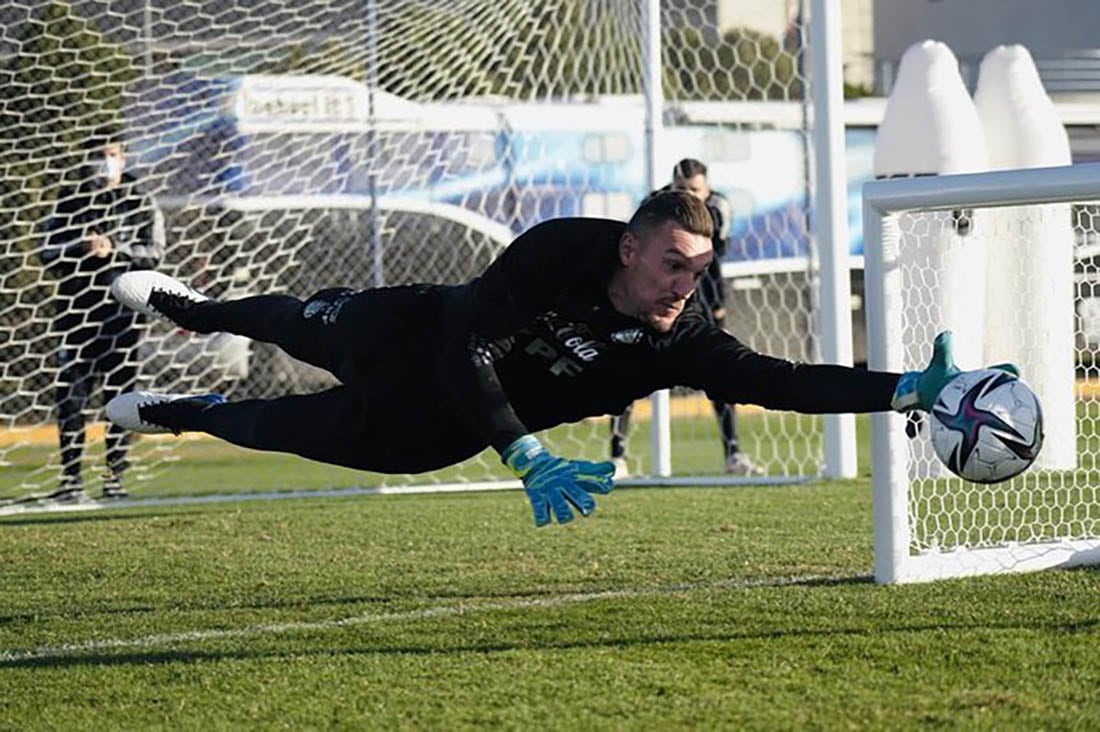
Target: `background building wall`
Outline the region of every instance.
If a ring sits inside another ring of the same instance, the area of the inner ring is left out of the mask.
[[[1097,47],[1097,28],[1100,23],[1100,4],[1094,0],[1049,0],[1042,2],[1031,0],[874,0],[874,28],[876,54],[883,58],[899,58],[911,44],[925,38],[934,38],[948,44],[959,57],[980,57],[991,48],[1003,43],[1020,43],[1028,47],[1034,56],[1059,54],[1067,50]]]
[[[1100,25],[1100,3],[1094,0],[947,0],[873,0],[872,18],[877,93],[888,94],[898,61],[910,45],[926,39],[945,42],[958,58],[964,79],[972,86],[982,57],[991,49],[1001,44],[1023,44],[1035,59],[1048,93],[1100,93],[1100,42],[1096,30]]]

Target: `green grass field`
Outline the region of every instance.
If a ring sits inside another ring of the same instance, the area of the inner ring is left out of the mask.
[[[1082,569],[891,587],[873,585],[869,484],[862,480],[762,488],[621,490],[602,499],[597,515],[569,526],[534,530],[520,492],[247,502],[15,516],[0,521],[0,729],[453,729],[479,727],[535,729],[762,729],[821,728],[1096,729],[1100,707],[1100,570]],[[355,475],[298,460],[237,452],[202,444],[164,474],[177,490],[240,481],[320,487],[354,479]]]

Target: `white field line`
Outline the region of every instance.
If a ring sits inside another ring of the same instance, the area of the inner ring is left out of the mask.
[[[353,487],[306,490],[285,490],[161,497],[133,497],[120,500],[90,500],[74,503],[58,503],[46,499],[0,506],[0,517],[42,513],[55,513],[153,507],[299,499],[434,493],[477,492],[518,489],[521,484],[517,481],[498,481],[492,482],[449,484],[435,484],[403,486]]]
[[[306,490],[282,490],[184,496],[152,497],[145,498],[135,497],[119,500],[92,500],[76,503],[60,503],[43,500],[5,506],[0,506],[0,517],[48,512],[90,511],[94,510],[187,505],[317,498],[333,498],[403,494],[472,492],[515,489],[520,486],[519,480],[494,482],[400,486],[353,487]]]
[[[861,578],[834,576],[804,576],[752,579],[737,578],[709,584],[687,584],[664,587],[612,590],[473,604],[444,604],[403,612],[358,615],[334,620],[249,625],[241,628],[200,630],[151,635],[126,639],[98,639],[25,649],[0,649],[0,666],[28,661],[96,654],[100,652],[132,649],[141,650],[173,645],[237,638],[248,638],[314,631],[322,631],[366,625],[429,619],[498,611],[555,608],[604,600],[669,595],[709,590],[740,589],[851,581]]]

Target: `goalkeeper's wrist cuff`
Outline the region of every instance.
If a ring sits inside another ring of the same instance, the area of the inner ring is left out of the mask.
[[[898,380],[895,390],[891,399],[891,407],[894,411],[905,412],[920,408],[917,384],[920,372],[911,371],[903,373]]]
[[[518,477],[522,478],[529,472],[537,457],[545,453],[544,449],[539,440],[532,435],[524,435],[513,442],[502,452],[502,462]]]

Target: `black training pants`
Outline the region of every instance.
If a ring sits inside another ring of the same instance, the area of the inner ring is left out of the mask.
[[[102,386],[103,404],[122,393],[133,390],[137,374],[136,363],[137,331],[131,330],[112,337],[104,337],[82,344],[64,344],[59,353],[59,370],[56,397],[60,454],[63,473],[77,478],[80,474],[85,441],[85,411],[95,390]],[[111,473],[120,474],[127,468],[128,432],[110,423],[105,434],[107,468]]]
[[[478,453],[487,446],[467,423],[444,389],[439,362],[438,307],[413,286],[355,291],[341,288],[322,291],[303,301],[287,295],[263,295],[223,303],[209,302],[188,313],[187,327],[202,332],[226,332],[277,345],[293,357],[331,372],[343,384],[320,393],[226,403],[196,413],[184,429],[203,431],[237,445],[255,449],[289,453],[335,465],[387,473],[417,473],[450,465]]]

